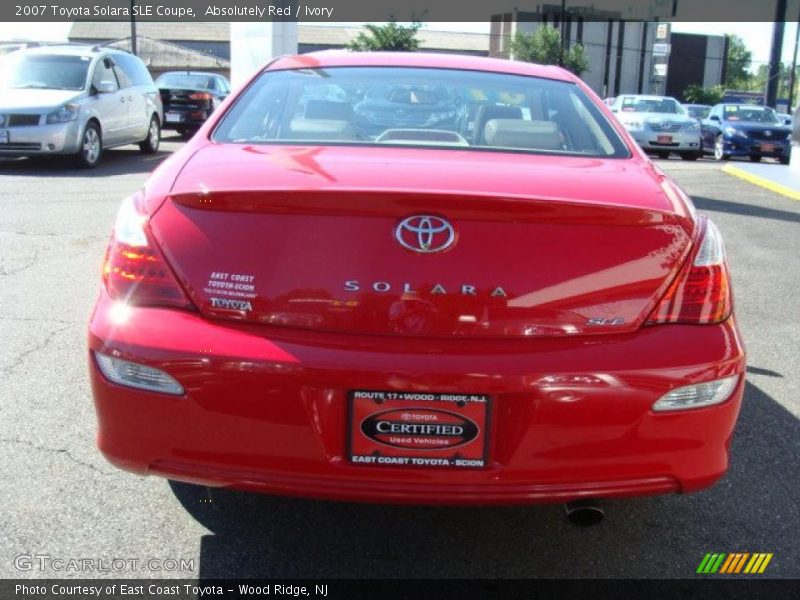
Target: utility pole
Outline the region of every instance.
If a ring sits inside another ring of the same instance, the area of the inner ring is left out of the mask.
[[[566,42],[565,38],[566,32],[566,0],[561,0],[560,27],[560,43],[559,64],[560,68],[564,66],[564,62],[565,46]]]
[[[136,5],[136,0],[130,0],[131,10],[130,9],[131,17],[130,25],[131,35],[131,51],[133,55],[137,55],[137,43],[136,22],[134,13],[134,9]]]
[[[787,0],[776,0],[776,7],[773,28],[773,35],[768,72],[768,77],[766,103],[770,107],[775,108],[777,99],[782,51],[787,5]]]
[[[787,114],[793,114],[793,107],[795,91],[797,58],[798,52],[798,42],[800,42],[800,16],[795,24],[796,26],[796,31],[793,58],[789,81],[788,101]]]

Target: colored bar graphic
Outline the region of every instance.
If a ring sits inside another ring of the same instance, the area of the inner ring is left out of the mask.
[[[743,553],[735,568],[735,573],[740,573],[745,564],[746,561],[750,555],[748,554],[750,553]]]
[[[737,574],[741,573],[750,574],[760,574],[765,572],[767,566],[773,557],[773,553],[732,553],[728,554],[724,553],[707,553],[697,568],[696,573],[701,574]]]
[[[739,556],[736,554],[729,554],[727,557],[720,570],[720,573],[728,573],[731,565]]]
[[[758,572],[759,574],[764,572],[767,566],[771,560],[773,556],[773,553],[767,553],[764,560],[761,564],[761,566]]]
[[[711,568],[710,573],[716,573],[719,569],[722,563],[726,556],[726,554],[724,553],[720,553],[716,561]]]
[[[705,573],[706,571],[706,567],[709,562],[712,555],[709,553],[707,553],[701,562],[696,571],[696,573]]]

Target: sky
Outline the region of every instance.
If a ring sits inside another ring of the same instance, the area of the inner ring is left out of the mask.
[[[768,63],[771,41],[773,24],[768,22],[697,22],[681,22],[673,24],[673,31],[680,32],[710,34],[716,35],[735,34],[740,36],[753,54],[753,70],[755,71],[759,65]],[[14,23],[0,22],[0,41],[8,41],[15,39],[49,41],[65,40],[71,23],[18,22]],[[435,22],[426,24],[426,28],[431,30],[489,33],[489,23],[463,22]],[[791,64],[797,23],[787,23],[785,28],[783,62]],[[318,25],[337,25],[340,23],[314,23]]]

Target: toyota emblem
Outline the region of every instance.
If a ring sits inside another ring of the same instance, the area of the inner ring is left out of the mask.
[[[456,237],[454,228],[446,219],[429,215],[415,215],[405,219],[396,227],[395,236],[400,245],[409,250],[420,253],[432,253],[444,251],[454,243]]]

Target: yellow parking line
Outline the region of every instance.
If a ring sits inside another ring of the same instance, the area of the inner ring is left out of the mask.
[[[735,166],[729,164],[722,167],[722,171],[751,183],[795,200],[800,200],[800,191],[793,189],[760,176],[751,173]]]

